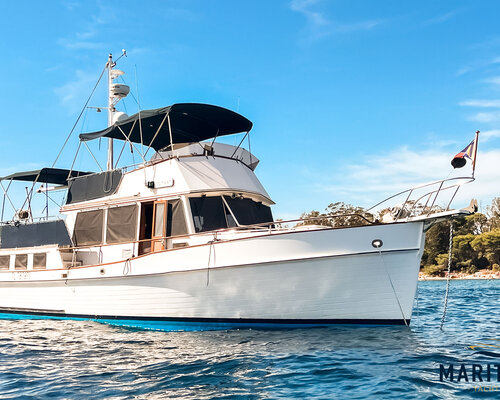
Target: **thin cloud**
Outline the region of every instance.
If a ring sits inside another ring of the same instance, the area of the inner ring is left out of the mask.
[[[448,21],[458,14],[460,10],[457,9],[438,16],[432,18],[426,21],[425,24],[436,24],[443,23]]]
[[[494,130],[489,130],[483,131],[480,133],[481,141],[487,141],[493,138],[500,138],[500,129],[492,129]]]
[[[85,98],[87,98],[97,78],[95,73],[91,74],[81,70],[76,70],[76,78],[65,84],[54,89],[54,93],[59,97],[60,103],[64,105],[68,109],[70,113],[76,113],[81,107]]]
[[[327,17],[325,13],[321,12],[313,8],[320,2],[317,0],[292,0],[289,4],[291,10],[301,14],[305,17],[307,22],[306,27],[306,36],[302,38],[307,41],[312,41],[336,33],[349,33],[357,31],[368,31],[383,23],[384,21],[380,19],[376,19],[360,21],[349,23],[344,23],[332,20]]]
[[[453,154],[448,151],[425,150],[421,151],[413,151],[403,147],[379,156],[366,157],[361,163],[347,165],[332,175],[335,184],[324,182],[315,182],[314,191],[331,193],[334,197],[343,201],[366,207],[370,207],[379,201],[391,195],[426,182],[431,182],[449,177],[472,176],[470,161],[463,169],[453,170],[450,164]],[[476,181],[470,185],[464,185],[460,190],[454,202],[455,207],[461,207],[466,206],[472,197],[477,198],[487,205],[492,198],[500,196],[500,169],[497,168],[500,157],[500,150],[483,151],[479,150],[477,158]],[[404,196],[388,202],[387,207],[404,201]],[[450,197],[444,196],[438,203],[446,206]]]
[[[69,50],[89,50],[100,49],[104,47],[103,43],[98,42],[94,39],[99,35],[100,30],[104,25],[108,24],[115,18],[111,8],[103,6],[102,4],[98,4],[98,12],[90,17],[90,19],[80,31],[76,31],[72,36],[61,38],[57,40],[57,44]]]
[[[364,21],[350,24],[336,24],[335,29],[335,31],[343,33],[346,33],[355,31],[366,30],[370,30],[383,23],[385,21],[381,20],[368,20]]]
[[[500,108],[500,100],[481,100],[476,99],[472,100],[468,100],[460,102],[459,105],[462,106],[474,107],[483,108]]]
[[[475,114],[468,117],[468,120],[477,122],[486,123],[499,122],[500,120],[500,111],[497,111],[493,112],[479,112]]]
[[[500,85],[500,76],[495,76],[497,77],[492,77],[484,80],[484,82],[493,84],[494,85]]]
[[[57,43],[63,47],[69,50],[93,50],[103,48],[104,44],[99,42],[89,41],[84,40],[66,39],[58,39]]]
[[[461,68],[455,73],[455,76],[461,76],[473,70],[472,69],[470,66],[466,66]]]
[[[306,17],[307,23],[307,27],[308,31],[309,39],[316,39],[325,35],[329,33],[329,30],[332,22],[328,20],[324,14],[318,11],[313,10],[310,8],[319,2],[316,0],[292,0],[290,3],[291,10],[297,12],[301,14]]]

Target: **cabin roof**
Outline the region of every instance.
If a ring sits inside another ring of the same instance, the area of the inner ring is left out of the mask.
[[[251,121],[236,112],[217,106],[197,103],[179,103],[167,107],[142,111],[116,123],[106,129],[96,132],[80,134],[80,140],[86,141],[104,137],[125,140],[150,146],[156,150],[163,149],[172,143],[180,143],[197,142],[221,136],[250,131],[253,125]]]

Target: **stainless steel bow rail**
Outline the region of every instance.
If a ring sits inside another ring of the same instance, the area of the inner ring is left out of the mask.
[[[446,208],[438,210],[441,211],[449,211],[452,202],[461,186],[474,181],[475,177],[454,177],[420,185],[414,187],[395,194],[385,199],[366,210],[367,213],[375,209],[390,200],[406,194],[406,198],[401,206],[397,206],[392,208],[394,219],[396,221],[403,219],[424,215],[430,215],[433,211],[437,211],[437,199],[441,200],[445,196],[440,196],[443,192],[452,193],[451,197],[447,203]],[[422,189],[425,190],[430,189],[422,195],[418,195]],[[425,200],[425,204],[421,203]]]

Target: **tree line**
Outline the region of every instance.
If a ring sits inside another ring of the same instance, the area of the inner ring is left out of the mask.
[[[453,231],[451,271],[472,274],[481,269],[500,270],[500,197],[496,197],[483,213],[478,212],[474,214],[453,219]],[[410,216],[409,211],[416,213],[427,211],[417,204],[408,204],[403,210],[396,208],[382,210],[376,213],[369,213],[363,208],[340,202],[329,204],[323,213],[314,210],[300,215],[304,220],[300,225],[312,224],[337,227],[342,226],[356,226],[389,221],[396,216]],[[421,263],[421,270],[428,275],[443,275],[448,267],[448,256],[450,232],[450,221],[444,221],[435,224],[427,230],[424,251]],[[433,209],[434,212],[440,209]]]

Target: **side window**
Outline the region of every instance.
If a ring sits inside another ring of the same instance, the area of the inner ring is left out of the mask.
[[[47,254],[45,253],[37,253],[33,254],[33,269],[36,270],[46,269],[46,264]]]
[[[15,255],[15,269],[18,270],[25,270],[27,269],[28,255],[26,254],[19,254]]]
[[[221,196],[216,197],[203,197],[189,198],[190,202],[194,225],[196,232],[201,232],[227,228],[226,216]]]
[[[166,236],[174,236],[183,235],[188,233],[185,216],[182,200],[169,200],[167,204],[168,204],[167,217],[167,229]]]
[[[137,205],[129,205],[131,206],[116,207],[108,209],[106,235],[106,243],[118,243],[122,242],[133,241],[136,239],[137,223]]]
[[[81,212],[77,214],[73,236],[73,241],[76,246],[85,245],[93,245],[102,243],[103,229],[103,210],[94,210],[96,211]]]
[[[4,255],[0,256],[0,270],[9,270],[10,262],[10,255]]]

